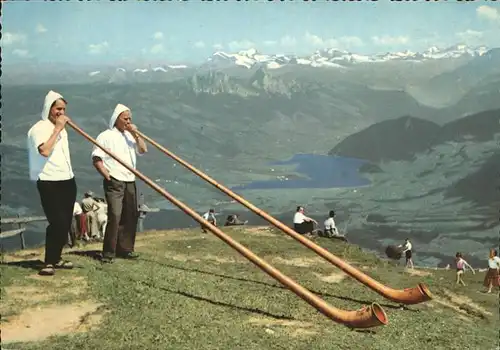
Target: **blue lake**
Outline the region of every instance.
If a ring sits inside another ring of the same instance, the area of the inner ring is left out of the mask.
[[[291,188],[295,189],[304,188],[331,188],[354,187],[369,185],[370,181],[362,176],[358,171],[361,166],[367,162],[360,159],[311,154],[297,154],[289,160],[268,163],[270,166],[291,165],[296,164],[295,171],[308,178],[306,179],[290,179],[286,180],[280,179],[265,181],[257,181],[241,186],[235,186],[232,190],[276,189]]]

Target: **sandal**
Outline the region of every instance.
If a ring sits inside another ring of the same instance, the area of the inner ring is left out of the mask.
[[[110,264],[114,263],[114,261],[113,257],[105,256],[101,258],[101,262],[104,264]]]
[[[50,264],[46,264],[39,272],[39,275],[46,276],[53,276],[55,273],[54,265]]]
[[[71,269],[73,268],[73,264],[71,262],[63,260],[61,260],[53,266],[57,269]]]

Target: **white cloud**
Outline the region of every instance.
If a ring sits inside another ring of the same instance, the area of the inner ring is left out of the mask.
[[[316,48],[338,48],[345,49],[357,46],[361,46],[365,43],[359,37],[353,36],[344,36],[337,38],[322,38],[316,35],[307,32],[304,37],[305,41],[310,45]]]
[[[500,11],[496,8],[490,6],[482,5],[477,8],[476,11],[477,16],[480,18],[493,21],[500,21]]]
[[[340,43],[348,47],[359,47],[364,45],[364,43],[362,39],[358,37],[354,36],[346,36],[339,38]]]
[[[26,39],[26,35],[19,33],[4,32],[3,34],[2,32],[1,42],[2,46],[6,46],[11,45],[17,43],[23,43]]]
[[[107,41],[103,41],[103,42],[96,44],[91,44],[88,46],[88,50],[89,54],[100,54],[107,50],[107,49],[109,46],[108,42]]]
[[[35,27],[35,32],[41,34],[47,32],[47,29],[41,24],[37,24],[36,29]]]
[[[222,44],[216,43],[218,44],[214,44],[213,47],[215,50],[222,50],[224,46]]]
[[[28,50],[22,49],[16,49],[12,51],[12,54],[17,56],[19,57],[23,57],[23,58],[28,56],[29,52]]]
[[[336,47],[338,43],[337,40],[333,39],[324,39],[316,35],[306,32],[305,37],[305,41],[312,46],[317,48]]]
[[[205,47],[206,46],[204,42],[203,41],[199,41],[193,44],[195,45],[192,45],[196,48],[200,48],[200,49]]]
[[[254,47],[255,45],[254,43],[248,40],[243,40],[241,41],[233,41],[228,44],[229,49],[231,50],[235,50],[248,49]]]
[[[460,32],[455,35],[460,39],[460,40],[468,43],[470,42],[474,42],[478,40],[483,38],[484,34],[483,32],[467,29],[466,31]]]
[[[156,32],[155,34],[154,32],[153,38],[157,40],[159,40],[163,39],[164,36],[162,32]]]
[[[275,46],[277,43],[277,41],[271,40],[267,40],[262,43],[266,46]]]
[[[439,47],[447,47],[456,44],[456,41],[451,37],[447,35],[445,39],[441,34],[443,33],[435,32],[427,32],[422,34],[420,38],[415,40],[416,47],[420,47],[423,49],[427,49],[434,46]]]
[[[380,37],[378,36],[374,36],[373,35],[372,40],[376,45],[385,46],[408,44],[410,40],[408,36],[384,36]]]
[[[157,44],[153,46],[152,46],[150,50],[151,53],[156,54],[161,53],[164,51],[164,47],[163,44]]]

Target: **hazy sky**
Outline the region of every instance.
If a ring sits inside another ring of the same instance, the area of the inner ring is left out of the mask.
[[[434,45],[445,46],[461,43],[500,47],[500,3],[484,2],[444,2],[392,3],[387,1],[351,3],[333,2],[270,2],[263,0],[252,2],[233,2],[151,2],[131,1],[123,3],[115,2],[23,2],[3,2],[2,55],[5,64],[30,60],[35,62],[116,63],[127,61],[178,63],[200,62],[218,50],[233,52],[253,47],[264,53],[282,53],[309,54],[320,48],[335,47],[361,53],[370,53],[409,49],[413,51],[421,50]]]

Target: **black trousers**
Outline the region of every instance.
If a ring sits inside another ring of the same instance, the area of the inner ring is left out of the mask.
[[[305,221],[300,224],[294,224],[294,230],[298,233],[304,235],[302,234],[311,233],[314,229],[314,223],[311,221]]]
[[[114,257],[121,254],[133,252],[134,250],[137,229],[138,217],[137,194],[135,182],[125,182],[112,178],[109,180],[103,179],[103,187],[108,207],[108,218],[103,245],[103,257]]]
[[[69,180],[53,181],[37,180],[37,187],[40,197],[42,207],[45,215],[48,221],[48,225],[46,229],[45,250],[45,264],[55,264],[61,260],[62,250],[68,240],[68,233],[70,232],[73,216],[74,204],[76,200],[77,188],[75,178]]]

